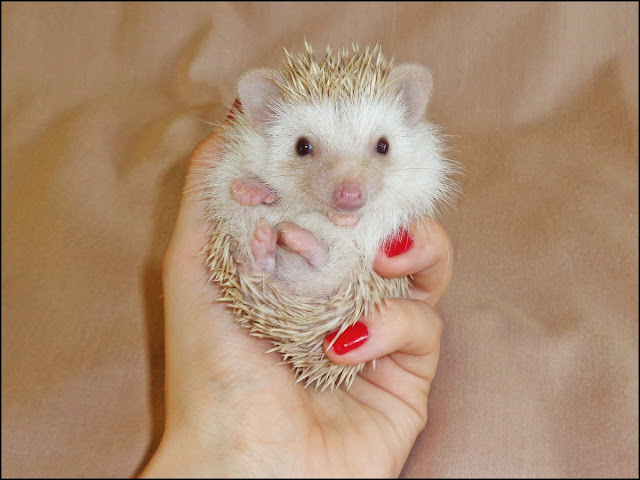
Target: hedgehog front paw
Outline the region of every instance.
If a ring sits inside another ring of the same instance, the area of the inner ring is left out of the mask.
[[[257,266],[264,271],[273,274],[276,268],[276,247],[278,239],[277,233],[268,225],[263,218],[258,221],[251,244],[251,251]]]
[[[233,180],[230,186],[230,192],[232,197],[238,202],[247,206],[256,206],[262,204],[272,204],[278,199],[277,194],[268,186],[255,178],[242,178]]]
[[[310,266],[320,268],[326,265],[329,259],[329,253],[325,245],[310,231],[301,227],[294,223],[285,221],[279,223],[276,227],[278,234],[278,243],[304,258]]]

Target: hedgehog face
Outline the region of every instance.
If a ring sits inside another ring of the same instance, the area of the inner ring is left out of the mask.
[[[394,143],[405,141],[407,127],[403,125],[401,105],[391,99],[346,99],[341,102],[329,99],[300,103],[290,102],[279,105],[273,122],[265,131],[268,147],[268,162],[262,174],[264,180],[283,196],[313,210],[322,212],[337,224],[343,226],[354,225],[385,188],[385,179],[393,172],[395,162]]]
[[[321,212],[339,226],[353,226],[366,214],[374,222],[392,223],[405,222],[409,217],[401,211],[413,212],[413,216],[432,213],[432,208],[440,194],[431,187],[441,185],[445,176],[433,128],[419,122],[425,111],[432,88],[431,74],[425,67],[408,63],[394,68],[382,58],[379,47],[361,53],[356,46],[351,53],[343,49],[334,57],[329,50],[321,62],[315,59],[309,45],[305,54],[296,56],[287,54],[283,71],[264,69],[252,70],[242,77],[238,86],[238,93],[248,122],[261,139],[266,151],[259,176],[297,209]]]

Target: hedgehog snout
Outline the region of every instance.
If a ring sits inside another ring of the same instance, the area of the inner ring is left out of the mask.
[[[366,193],[361,181],[355,180],[345,180],[339,184],[333,193],[333,202],[335,207],[340,210],[356,211],[364,206],[367,202]]]

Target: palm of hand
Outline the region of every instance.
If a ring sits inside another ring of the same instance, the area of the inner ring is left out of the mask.
[[[268,341],[255,338],[233,321],[224,306],[212,303],[215,287],[207,283],[200,256],[185,256],[183,264],[165,268],[168,274],[172,268],[180,269],[180,275],[200,279],[195,285],[183,283],[179,296],[167,295],[167,357],[174,362],[167,361],[167,434],[178,425],[183,429],[188,425],[229,460],[238,456],[241,461],[230,468],[237,474],[247,475],[268,470],[304,476],[317,472],[359,475],[399,472],[417,435],[426,423],[426,400],[430,379],[422,379],[407,371],[391,356],[378,360],[375,373],[368,366],[364,374],[384,373],[377,386],[363,377],[358,377],[350,390],[319,393],[298,383],[288,366],[279,364],[278,354],[264,354],[271,347]],[[403,390],[422,382],[423,410],[418,412],[403,396]],[[178,311],[189,310],[193,315],[186,317],[171,316],[174,308]],[[224,444],[216,445],[221,438]]]

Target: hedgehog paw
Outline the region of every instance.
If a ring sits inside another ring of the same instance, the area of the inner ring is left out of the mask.
[[[251,249],[256,265],[261,269],[271,274],[275,273],[276,265],[276,248],[278,237],[276,233],[267,223],[264,219],[260,219],[257,224],[253,239],[251,243]]]
[[[279,223],[276,227],[278,234],[278,242],[303,258],[313,267],[320,268],[327,264],[329,257],[329,253],[326,247],[312,232],[293,223],[284,221]]]
[[[231,196],[238,202],[247,206],[256,206],[264,203],[268,205],[274,203],[278,198],[276,193],[271,188],[255,178],[234,179],[230,187]]]

